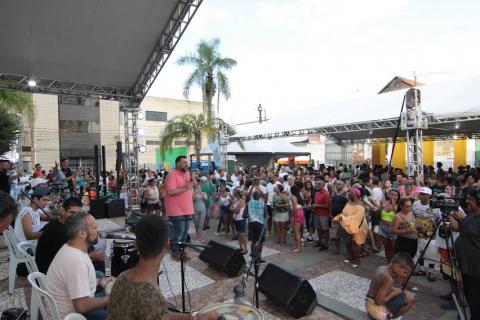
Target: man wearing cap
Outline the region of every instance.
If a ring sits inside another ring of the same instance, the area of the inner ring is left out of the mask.
[[[10,162],[7,158],[3,157],[0,157],[0,191],[6,192],[6,193],[10,194],[11,189],[10,180],[8,173],[8,171],[10,167]]]
[[[22,208],[17,217],[15,222],[14,233],[19,242],[28,240],[32,240],[35,246],[42,233],[40,230],[42,226],[40,220],[47,220],[48,218],[45,214],[41,213],[40,209],[44,209],[47,205],[49,201],[50,189],[48,188],[40,186],[36,188],[31,196],[32,200],[29,206],[26,206]]]
[[[432,195],[432,190],[426,186],[420,189],[419,200],[415,201],[412,209],[415,216],[420,227],[418,237],[419,235],[418,244],[418,253],[422,252],[426,246],[429,239],[435,231],[436,222],[441,218],[441,213],[439,209],[431,209],[430,202]],[[427,259],[428,269],[425,269],[423,261],[420,261],[421,268],[416,274],[422,275],[426,274],[429,281],[436,281],[433,272],[435,268],[435,263],[431,260],[438,261],[440,259],[438,251],[438,247],[434,246],[432,242],[428,247],[423,258]]]

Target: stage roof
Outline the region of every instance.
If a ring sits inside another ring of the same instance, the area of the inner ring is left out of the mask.
[[[284,139],[275,139],[277,140],[261,141],[245,141],[242,149],[239,144],[235,142],[231,143],[227,146],[227,154],[231,155],[262,154],[269,154],[274,155],[277,157],[298,156],[303,155],[310,155],[310,152],[303,151],[303,150],[293,145],[288,141]],[[201,153],[203,155],[212,154],[211,150],[207,147],[201,149]]]
[[[261,124],[251,124],[237,127],[238,133],[230,139],[243,141],[315,134],[321,134],[336,142],[371,140],[391,141],[395,135],[396,128],[405,90],[401,90],[353,100],[321,105],[302,110],[292,107],[292,112]],[[478,137],[480,125],[480,75],[469,78],[449,81],[420,87],[422,98],[422,110],[429,114],[429,129],[424,131],[424,139],[443,139],[447,136],[453,138]],[[406,132],[400,129],[399,137],[404,139]]]
[[[168,58],[202,1],[198,0],[70,0],[17,0],[13,1],[1,1],[0,14],[0,88],[30,91],[26,84],[29,79],[35,79],[38,85],[36,89],[40,92],[62,94],[53,89],[60,88],[68,94],[88,96],[89,92],[105,98],[113,98],[137,96],[142,98]]]

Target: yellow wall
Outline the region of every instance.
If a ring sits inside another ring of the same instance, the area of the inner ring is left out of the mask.
[[[395,148],[392,159],[392,167],[395,168],[406,169],[406,143],[404,142],[397,142],[395,146]]]
[[[465,139],[461,140],[455,140],[453,141],[454,145],[454,168],[452,169],[456,170],[461,165],[465,166],[467,161],[466,162],[467,148],[467,141],[468,140]]]
[[[372,146],[372,166],[379,165],[385,166],[386,146],[386,143],[373,143]]]
[[[435,145],[434,141],[424,141],[423,144],[423,159],[424,165],[430,166],[434,166],[434,145]]]

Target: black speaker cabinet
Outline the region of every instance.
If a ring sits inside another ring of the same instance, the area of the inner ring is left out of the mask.
[[[207,243],[209,247],[204,249],[200,254],[199,258],[206,263],[211,267],[226,274],[230,277],[234,277],[240,274],[240,273],[244,268],[246,263],[244,257],[239,249],[233,247],[225,244],[211,240]]]
[[[299,318],[311,314],[317,303],[316,294],[308,281],[274,264],[268,264],[258,279],[259,291],[266,295],[268,299],[284,308],[287,313],[296,318]]]
[[[96,199],[92,199],[90,202],[90,213],[97,219],[107,218],[106,217],[106,208],[105,204],[108,197],[100,197]]]
[[[109,199],[105,202],[106,210],[106,217],[108,218],[121,217],[125,216],[125,203],[124,199]]]

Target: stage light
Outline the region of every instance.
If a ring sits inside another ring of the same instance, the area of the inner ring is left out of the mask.
[[[369,135],[372,135],[373,134],[373,130],[370,130],[369,133]]]
[[[455,124],[455,129],[459,129],[460,127],[460,125],[457,121]]]
[[[143,145],[139,145],[138,147],[138,151],[141,153],[145,153],[147,149],[146,146]]]
[[[453,138],[455,140],[459,137],[456,135],[454,135]]]
[[[34,87],[37,85],[37,84],[35,80],[31,79],[29,80],[28,80],[27,84],[29,85],[27,86]]]
[[[145,114],[142,112],[138,112],[137,117],[138,120],[143,120],[145,118]]]
[[[137,133],[139,136],[143,136],[145,133],[145,132],[143,128],[137,128]]]

